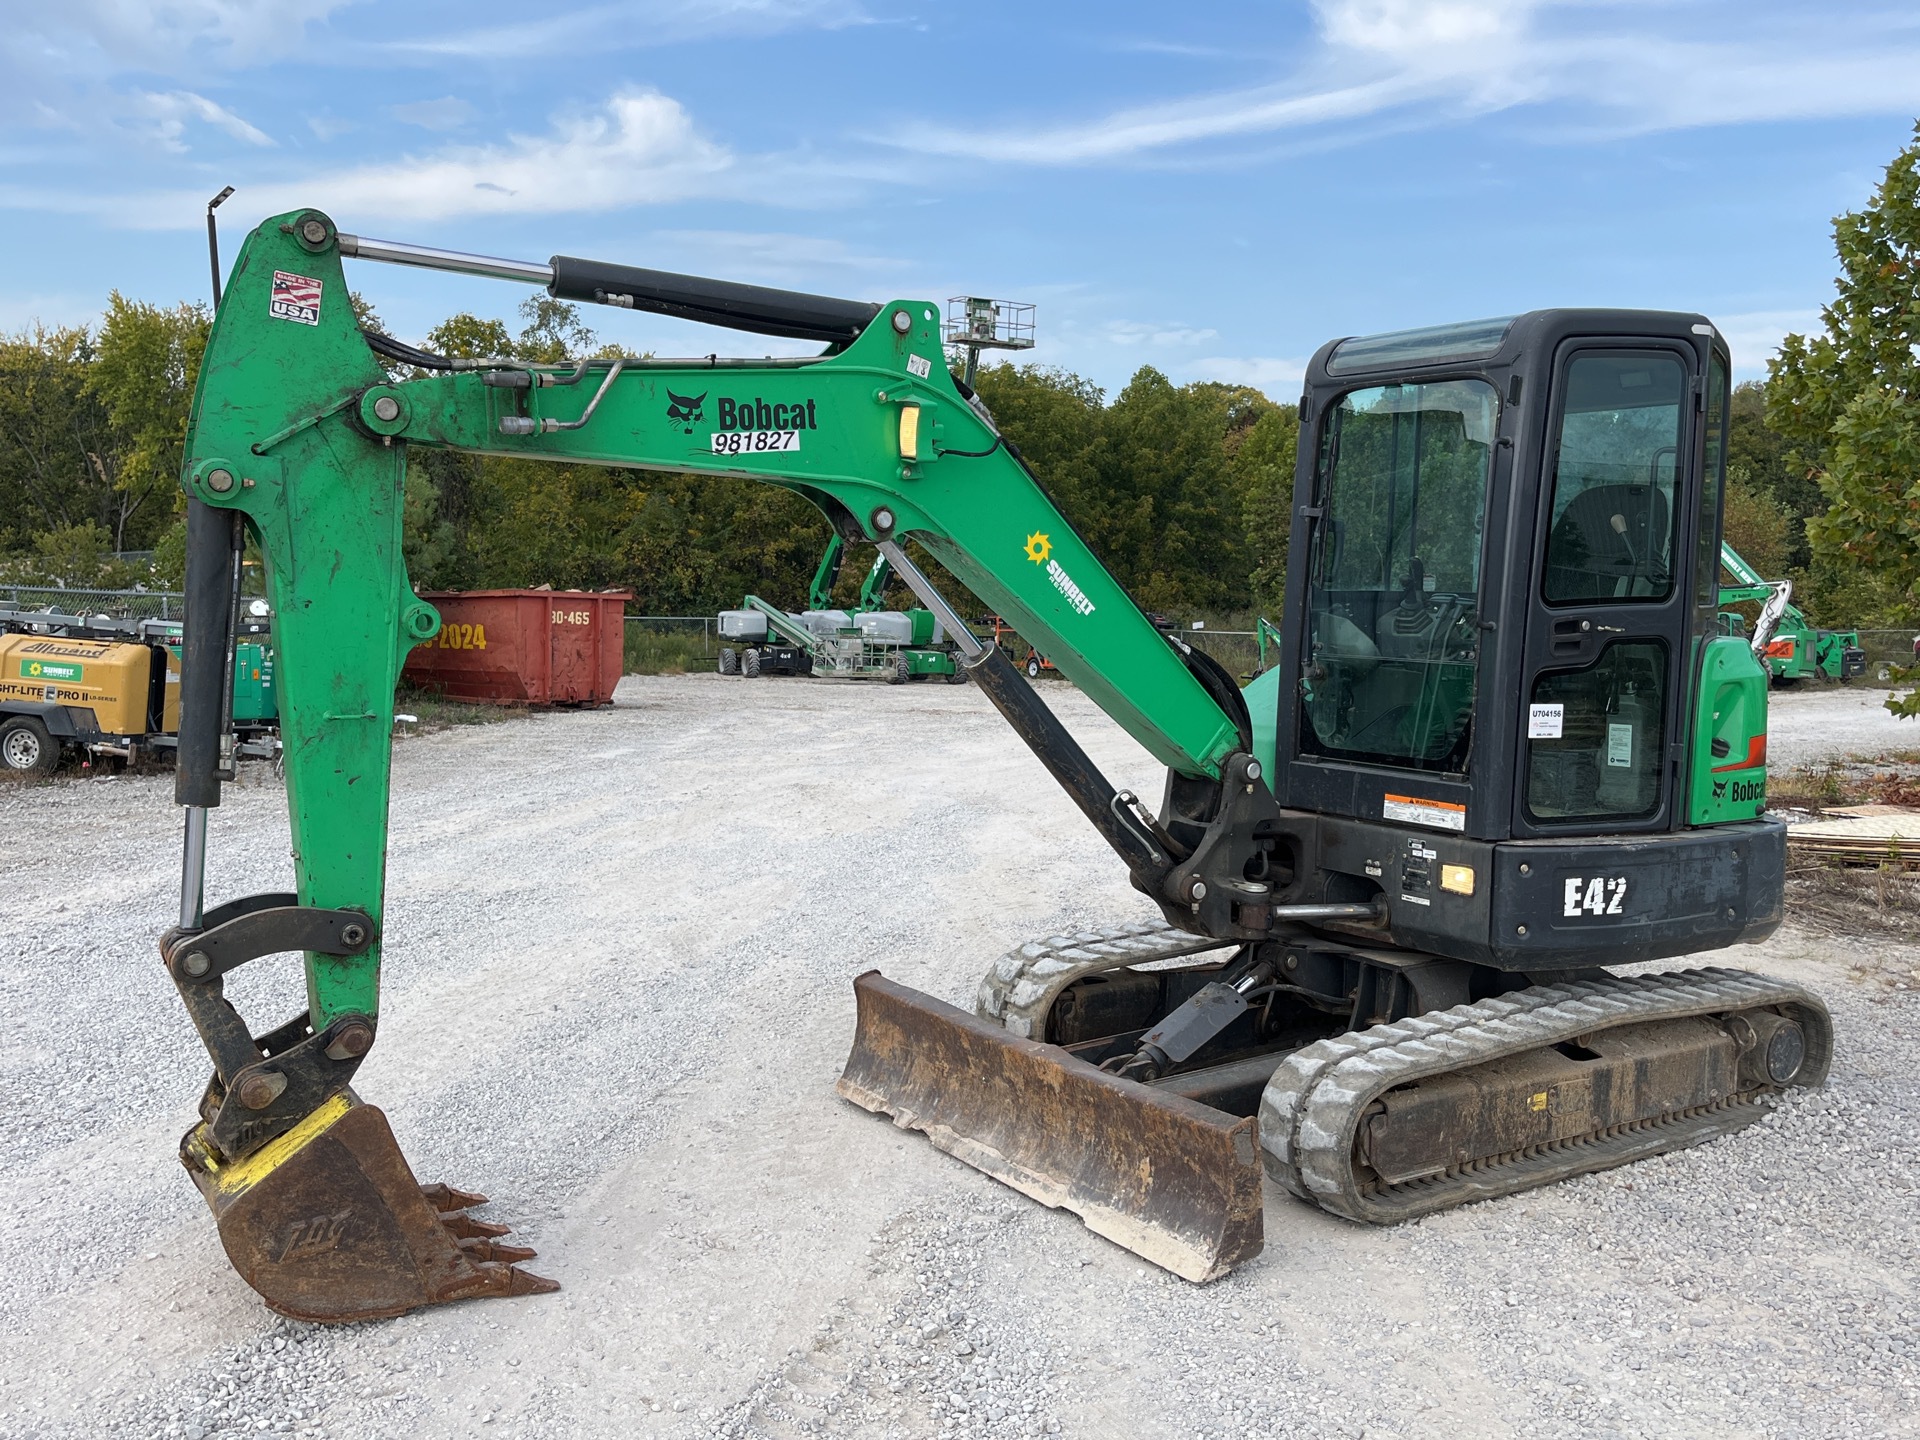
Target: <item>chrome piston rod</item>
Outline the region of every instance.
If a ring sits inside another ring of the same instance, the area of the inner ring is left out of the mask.
[[[554,282],[554,267],[549,264],[475,255],[468,253],[341,233],[336,238],[341,255],[375,261],[548,286]]]
[[[201,925],[204,903],[204,884],[208,813],[206,806],[192,805],[186,807],[186,817],[179,919],[180,929],[197,930]]]

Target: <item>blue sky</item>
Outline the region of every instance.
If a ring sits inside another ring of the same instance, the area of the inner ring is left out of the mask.
[[[278,210],[319,204],[347,231],[526,259],[565,253],[871,299],[985,294],[1037,303],[1039,362],[1070,367],[1112,389],[1147,362],[1175,377],[1244,380],[1286,397],[1323,339],[1563,303],[1704,310],[1728,332],[1742,374],[1757,374],[1781,333],[1811,326],[1832,288],[1831,216],[1862,203],[1920,114],[1920,9],[1908,0],[1817,5],[1766,0],[1322,0],[1288,4],[944,4],[912,0],[671,0],[545,5],[315,0],[4,0],[0,16],[0,329],[94,317],[110,289],[166,302],[208,294],[201,208],[223,183],[239,187],[221,214],[229,260],[244,229]],[[524,290],[349,261],[349,279],[408,340],[456,309],[510,317]],[[800,349],[653,317],[598,311],[588,317],[606,339],[664,354]]]

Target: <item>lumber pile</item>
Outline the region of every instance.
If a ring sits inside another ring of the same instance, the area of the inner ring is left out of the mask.
[[[1873,804],[1826,812],[1820,820],[1790,826],[1788,833],[1789,858],[1865,866],[1891,865],[1903,869],[1920,869],[1920,807]]]

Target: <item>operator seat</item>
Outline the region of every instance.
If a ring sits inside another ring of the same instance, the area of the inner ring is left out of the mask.
[[[1548,542],[1544,591],[1548,601],[1648,597],[1661,595],[1668,578],[1669,501],[1663,493],[1645,482],[1594,485],[1575,496],[1552,526]]]

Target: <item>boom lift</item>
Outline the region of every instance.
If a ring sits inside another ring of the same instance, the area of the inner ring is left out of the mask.
[[[399,541],[407,446],[757,477],[807,496],[846,538],[874,543],[961,647],[969,673],[1116,853],[1160,920],[1028,945],[991,967],[972,1015],[868,973],[855,982],[858,1022],[840,1093],[1190,1280],[1213,1278],[1262,1246],[1261,1168],[1301,1199],[1357,1220],[1386,1223],[1696,1143],[1752,1122],[1785,1087],[1821,1083],[1832,1051],[1825,1007],[1801,988],[1722,968],[1616,978],[1601,966],[1674,957],[1766,936],[1780,923],[1784,828],[1764,817],[1765,677],[1744,642],[1716,634],[1715,565],[1729,366],[1721,337],[1694,314],[1569,310],[1328,344],[1309,367],[1281,662],[1242,691],[1208,656],[1155,629],[1083,543],[943,360],[937,310],[925,302],[856,303],[558,257],[546,264],[494,260],[343,235],[318,211],[271,218],[248,238],[216,316],[190,424],[188,653],[178,798],[188,809],[181,921],[161,951],[216,1068],[182,1152],[238,1270],[277,1310],[315,1320],[364,1319],[442,1300],[552,1289],[465,1209],[478,1196],[416,1184],[381,1114],[350,1087],[376,1032],[393,683],[406,648],[433,636],[438,618],[407,586]],[[821,355],[771,360],[612,358],[567,368],[435,357],[359,329],[347,301],[343,255],[517,279],[554,294],[826,342]],[[207,808],[216,803],[223,603],[241,530],[258,538],[274,603],[297,890],[200,909]],[[1160,807],[1113,788],[996,647],[980,643],[902,547],[910,535],[1169,768]],[[221,995],[221,977],[257,956],[304,951],[309,1009],[257,1040]],[[376,353],[425,373],[391,381]]]
[[[844,554],[845,541],[837,533],[830,539],[809,589],[809,609],[794,616],[753,595],[745,596],[740,609],[720,612],[717,625],[723,644],[716,663],[720,674],[747,676],[815,674],[825,677],[859,679],[882,678],[893,684],[940,675],[950,683],[964,683],[966,676],[937,618],[928,610],[887,611],[882,608],[894,572],[886,554],[876,554],[852,610],[833,609],[831,592]]]
[[[1791,580],[1767,581],[1724,539],[1720,549],[1720,564],[1736,584],[1721,586],[1718,603],[1722,608],[1744,602],[1758,602],[1761,608],[1749,642],[1775,682],[1790,683],[1812,676],[1844,682],[1866,674],[1866,654],[1860,646],[1858,632],[1838,632],[1815,627],[1791,601],[1793,589]],[[1723,626],[1733,617],[1723,616]]]

